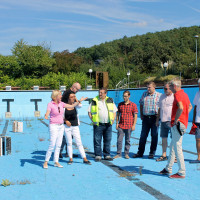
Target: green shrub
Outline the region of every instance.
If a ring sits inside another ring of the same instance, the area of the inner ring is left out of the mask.
[[[75,82],[79,82],[81,84],[82,88],[84,88],[86,87],[84,86],[89,84],[93,86],[94,89],[95,87],[95,81],[94,79],[90,79],[85,73],[81,72],[77,73],[73,72],[67,75],[62,73],[55,73],[51,72],[46,75],[40,78],[27,78],[23,77],[16,79],[15,80],[8,77],[9,76],[4,76],[0,78],[1,82],[0,87],[4,87],[8,85],[15,86],[17,86],[21,88],[21,90],[32,90],[32,87],[35,85],[43,86],[48,87],[51,89],[59,89],[59,86],[64,85],[68,88]]]
[[[177,78],[177,76],[175,75],[170,75],[166,76],[156,77],[155,81],[166,82],[170,81],[175,78]]]
[[[147,82],[154,81],[156,83],[164,82],[162,83],[167,82],[173,80],[174,78],[178,78],[177,77],[176,75],[168,75],[166,76],[159,76],[155,77],[154,75],[154,77],[150,77],[144,80],[144,83],[149,83]]]
[[[149,77],[143,81],[145,82],[143,83],[147,83],[151,81],[155,81],[156,77]]]

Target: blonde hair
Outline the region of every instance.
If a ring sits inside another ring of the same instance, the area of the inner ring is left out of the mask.
[[[52,100],[55,100],[58,95],[62,93],[61,92],[60,90],[53,90],[51,96]]]

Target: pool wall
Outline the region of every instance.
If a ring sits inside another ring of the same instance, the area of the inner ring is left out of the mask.
[[[5,113],[8,112],[8,102],[6,101],[10,101],[9,104],[9,109],[12,114],[12,118],[19,118],[34,117],[34,112],[37,111],[35,110],[40,111],[40,116],[43,117],[46,112],[47,106],[47,105],[51,100],[51,95],[52,91],[1,91],[0,94],[0,116],[1,118],[5,118]],[[92,91],[82,91],[78,93],[77,92],[77,97],[79,100],[82,96],[86,97],[86,96],[90,99],[94,97],[98,94],[98,91]],[[79,111],[79,115],[87,115],[87,110],[89,103],[89,101],[85,101],[84,103],[83,101],[83,107]],[[36,103],[37,101],[37,106],[35,105]]]
[[[40,111],[40,116],[43,117],[46,111],[47,105],[51,100],[50,95],[51,97],[52,90],[45,91],[0,91],[0,117],[5,119],[5,112],[12,112],[12,118],[19,118],[34,117],[34,111]],[[131,96],[130,100],[137,104],[138,110],[139,112],[139,101],[144,91],[146,91],[146,88],[129,89]],[[118,105],[119,102],[123,101],[123,93],[126,89],[121,90],[108,90],[108,96],[113,98],[115,103]],[[79,99],[83,96],[88,98],[89,100],[93,98],[98,95],[98,90],[83,90],[77,93],[77,98]],[[184,86],[182,87],[189,97],[192,104],[195,95],[198,90],[198,85],[194,86]],[[83,107],[79,111],[79,115],[87,115],[87,111],[89,103],[88,101],[83,102]],[[192,121],[193,111],[192,109],[189,116],[189,121]],[[163,93],[163,88],[157,88],[156,91]],[[140,112],[139,115],[140,117]]]
[[[139,114],[140,117],[139,102],[139,101],[144,91],[146,91],[146,88],[135,88],[133,89],[129,89],[131,95],[130,99],[136,104],[138,108]],[[191,103],[194,108],[193,101],[196,93],[199,89],[198,85],[193,85],[195,86],[182,86],[182,89],[187,93]],[[108,96],[113,98],[116,103],[117,104],[122,101],[123,101],[123,92],[128,89],[123,89],[125,90],[112,90],[108,91]],[[189,121],[191,122],[193,118],[193,107],[189,115]],[[158,87],[160,88],[156,88],[156,92],[157,91],[161,93],[164,93],[163,87]]]

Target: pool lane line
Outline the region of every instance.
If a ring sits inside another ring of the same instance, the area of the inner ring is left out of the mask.
[[[190,151],[182,149],[182,151],[190,154],[197,155],[197,153]],[[79,122],[92,126],[91,124],[81,121]],[[138,140],[141,139],[136,137],[131,136],[131,138]],[[117,133],[117,131],[113,131],[111,132]],[[147,141],[147,143],[152,143],[149,141]],[[157,144],[161,146],[163,145],[161,144]],[[170,148],[170,146],[167,147]]]
[[[112,162],[104,160],[101,160],[100,162],[111,169],[115,172],[120,175],[124,174],[128,175],[123,177],[130,181],[138,187],[144,191],[148,193],[154,197],[159,200],[174,200],[168,196],[164,194],[163,194],[154,188],[145,183],[145,182],[139,180],[141,179],[135,177],[131,175],[133,174],[129,172],[125,170],[124,170],[118,166],[113,164]],[[94,154],[94,153],[86,151],[86,154],[93,158],[95,157]]]
[[[9,120],[6,120],[3,130],[1,136],[5,136],[7,131]]]
[[[144,182],[139,179],[140,178],[136,178],[132,176],[131,177],[131,173],[123,169],[116,165],[115,165],[111,162],[110,161],[102,160],[101,163],[108,167],[117,173],[117,174],[122,175],[124,173],[128,175],[123,178],[125,178],[130,181],[138,187],[144,191],[148,193],[154,197],[159,200],[173,200],[173,199],[166,195],[161,193],[161,192],[150,186]],[[86,154],[94,158],[94,153],[87,151],[86,150]],[[83,123],[88,125],[92,125],[91,124],[81,121]],[[113,130],[112,132],[114,132]],[[117,133],[116,131],[115,133]]]
[[[44,121],[40,119],[38,119],[39,121],[48,127],[50,125]]]
[[[128,175],[123,178],[125,178],[130,181],[131,181],[138,187],[144,191],[155,197],[156,199],[161,200],[173,200],[172,198],[168,197],[169,196],[163,194],[157,190],[148,185],[139,179],[131,176],[128,176],[129,174],[131,175],[131,173],[127,171],[120,168],[119,166],[115,165],[111,162],[104,160],[103,160],[100,162],[114,171],[118,174],[121,175],[123,172],[127,174]],[[85,151],[86,154],[93,158],[95,157],[93,152]],[[40,120],[44,125],[48,127],[49,125],[47,123],[42,120]],[[84,123],[90,125],[90,124],[83,122]]]

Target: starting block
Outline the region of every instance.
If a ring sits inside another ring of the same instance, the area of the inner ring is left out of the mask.
[[[23,122],[14,121],[13,124],[12,128],[13,132],[23,132]]]

